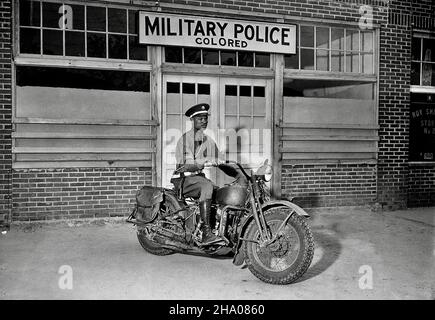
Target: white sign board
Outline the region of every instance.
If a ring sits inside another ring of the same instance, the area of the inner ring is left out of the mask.
[[[296,26],[289,24],[283,24],[268,22],[250,22],[239,20],[202,17],[184,15],[166,14],[151,12],[139,11],[139,43],[153,45],[183,46],[216,49],[240,50],[289,54],[295,54],[296,50]]]

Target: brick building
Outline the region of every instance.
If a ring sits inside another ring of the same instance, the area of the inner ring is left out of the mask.
[[[167,185],[172,169],[174,138],[190,126],[182,116],[186,108],[197,102],[207,102],[212,106],[209,128],[226,156],[253,166],[263,158],[269,158],[275,171],[271,187],[276,194],[294,196],[297,203],[305,207],[327,207],[378,204],[387,209],[435,205],[435,76],[432,67],[435,63],[435,10],[431,0],[306,0],[292,1],[252,0],[78,1],[56,1],[3,0],[0,5],[0,147],[2,151],[0,163],[0,222],[71,218],[124,216],[129,213],[136,190],[143,184]],[[220,184],[225,178],[215,177]]]

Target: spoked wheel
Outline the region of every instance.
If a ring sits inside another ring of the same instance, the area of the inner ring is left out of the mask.
[[[275,284],[288,284],[294,282],[304,274],[310,265],[314,254],[314,242],[312,234],[304,218],[295,213],[288,220],[285,225],[279,232],[275,241],[269,245],[261,246],[257,243],[245,241],[245,250],[247,257],[247,262],[249,269],[256,277],[265,282]],[[276,208],[265,211],[265,220],[273,237],[279,228],[287,217],[293,210],[289,208]],[[249,225],[246,234],[246,238],[260,242],[260,234],[255,219]]]

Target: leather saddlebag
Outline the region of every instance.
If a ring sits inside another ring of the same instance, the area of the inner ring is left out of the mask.
[[[163,201],[163,191],[158,188],[150,186],[144,186],[137,192],[136,197],[136,218],[144,221],[149,222],[153,221],[156,217],[160,209],[161,202]]]

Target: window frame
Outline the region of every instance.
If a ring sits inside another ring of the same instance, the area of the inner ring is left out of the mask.
[[[39,26],[20,26],[19,12],[20,0],[13,0],[14,21],[13,48],[13,53],[16,65],[32,65],[55,66],[84,67],[134,70],[151,71],[151,51],[149,46],[146,47],[147,53],[147,60],[141,60],[129,59],[129,52],[130,48],[129,43],[130,37],[134,36],[138,37],[138,33],[130,33],[129,26],[129,11],[138,11],[142,8],[135,6],[120,5],[108,3],[85,3],[77,1],[65,0],[49,0],[50,3],[77,5],[84,7],[84,28],[78,32],[83,32],[85,39],[85,56],[65,56],[65,33],[66,29],[62,29],[43,27],[43,4],[48,1],[38,0],[40,7],[40,21]],[[21,28],[36,29],[40,31],[40,54],[24,53],[20,53],[20,27]],[[51,55],[43,54],[43,36],[42,34],[44,30],[62,30],[63,45],[63,55]],[[106,22],[106,31],[91,31],[87,30],[86,22],[87,6],[105,8]],[[87,46],[87,36],[88,32],[95,33],[105,34],[106,46],[106,51],[105,58],[88,57]],[[109,8],[126,10],[126,33],[109,32],[108,27],[108,14]],[[109,34],[117,35],[121,34],[126,36],[126,51],[127,59],[121,59],[109,58]]]
[[[420,85],[414,84],[410,84],[410,91],[414,93],[435,93],[435,83],[431,86],[426,86],[422,85],[422,72],[421,72],[423,64],[430,64],[435,66],[435,59],[432,61],[423,61],[423,39],[431,39],[435,42],[435,33],[424,32],[420,31],[414,31],[412,35],[412,42],[415,38],[420,39],[420,60],[413,60],[411,56],[411,63],[418,63],[420,68],[419,76],[420,80]],[[435,72],[435,68],[433,68],[433,72]]]

